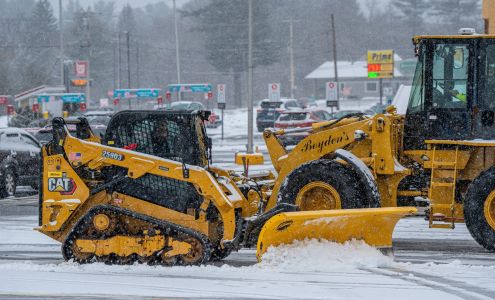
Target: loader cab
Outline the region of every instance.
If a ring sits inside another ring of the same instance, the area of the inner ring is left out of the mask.
[[[110,121],[106,131],[104,143],[110,146],[128,149],[184,163],[203,167],[207,166],[210,155],[210,140],[207,136],[204,124],[204,120],[209,117],[209,112],[203,111],[133,111],[122,111],[114,115]]]
[[[404,136],[404,146],[405,150],[424,149],[425,145],[424,141],[429,139],[448,140],[463,140],[480,138],[485,139],[495,139],[495,36],[477,35],[469,35],[445,36],[418,36],[413,39],[418,60],[414,77],[405,121]]]

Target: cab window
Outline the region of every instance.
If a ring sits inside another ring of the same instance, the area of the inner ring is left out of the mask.
[[[437,44],[434,49],[432,71],[433,87],[432,104],[434,108],[467,108],[467,90],[468,74],[469,52],[467,45],[455,44]]]
[[[408,107],[408,113],[420,112],[424,110],[424,82],[425,70],[424,63],[426,52],[425,45],[422,45],[421,48],[420,55],[417,63],[411,91],[410,96]]]
[[[495,45],[491,44],[492,45],[487,45],[486,50],[486,59],[483,72],[484,78],[484,85],[482,91],[483,107],[486,109],[495,109],[495,100],[494,102],[495,96]]]

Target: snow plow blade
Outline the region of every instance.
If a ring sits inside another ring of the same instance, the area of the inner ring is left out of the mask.
[[[388,248],[392,247],[392,233],[398,221],[405,216],[411,215],[417,212],[416,208],[412,207],[395,207],[393,208],[375,208],[328,210],[312,211],[290,212],[278,214],[268,220],[263,227],[258,238],[257,247],[257,257],[259,262],[269,247],[284,244],[291,244],[294,240],[315,239],[323,239],[340,243],[355,239],[356,240],[361,240],[370,245],[379,248]]]

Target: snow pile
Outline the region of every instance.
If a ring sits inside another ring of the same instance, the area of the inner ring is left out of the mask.
[[[263,256],[262,261],[257,267],[271,269],[290,271],[300,271],[327,272],[344,269],[355,269],[365,267],[388,267],[394,265],[393,258],[383,254],[378,250],[361,241],[354,240],[341,244],[328,241],[308,240],[296,241],[292,244],[275,247],[270,247]]]

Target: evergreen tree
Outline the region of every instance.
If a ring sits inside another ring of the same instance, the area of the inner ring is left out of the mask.
[[[397,11],[397,17],[405,28],[405,29],[410,36],[413,36],[423,32],[425,28],[424,23],[424,17],[426,12],[430,6],[425,0],[393,0],[392,5]]]
[[[481,0],[435,0],[430,3],[431,8],[431,16],[435,18],[433,23],[438,27],[433,26],[435,33],[446,34],[456,34],[460,28],[467,27],[476,28],[479,33],[482,28],[481,19]]]
[[[248,42],[248,1],[242,0],[211,0],[201,8],[196,8],[199,3],[189,6],[195,8],[182,12],[184,16],[192,18],[196,24],[195,30],[204,32],[206,57],[212,66],[221,72],[229,72],[233,73],[234,89],[234,106],[238,107],[242,106],[241,85],[241,73],[247,70]],[[257,1],[253,0],[253,66],[262,65],[269,65],[277,61],[280,47],[272,42],[272,28],[268,18],[270,9],[267,1]]]
[[[54,17],[52,8],[48,0],[39,0],[35,5],[25,29],[23,36],[24,56],[20,69],[22,76],[21,89],[26,89],[45,84],[54,84],[60,79],[58,49],[59,45],[58,40],[58,27],[56,18]]]

